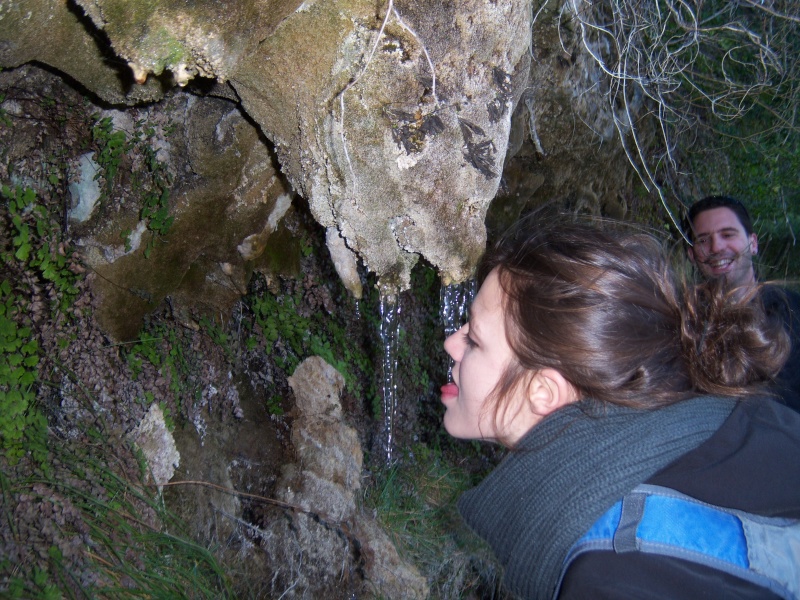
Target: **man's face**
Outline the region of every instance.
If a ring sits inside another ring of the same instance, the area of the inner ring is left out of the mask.
[[[716,207],[697,214],[693,222],[694,238],[694,246],[687,251],[690,259],[708,279],[723,277],[731,288],[746,286],[755,283],[752,256],[757,253],[758,247],[757,236],[753,233],[748,235],[735,213],[727,207]]]

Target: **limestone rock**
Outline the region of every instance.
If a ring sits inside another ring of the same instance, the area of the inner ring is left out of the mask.
[[[86,153],[80,157],[78,173],[73,174],[73,181],[68,185],[72,201],[72,207],[68,212],[68,218],[79,223],[87,221],[90,217],[101,195],[100,186],[97,179],[100,169],[93,157],[93,153]]]
[[[427,583],[415,567],[405,562],[399,555],[395,546],[389,537],[373,519],[361,519],[357,526],[358,536],[361,541],[361,551],[365,558],[365,567],[368,583],[376,598],[385,598],[409,600],[423,600],[429,597],[429,587]]]
[[[145,457],[154,482],[157,486],[162,486],[171,479],[180,463],[180,457],[174,439],[166,425],[163,412],[157,403],[153,403],[139,425],[131,434],[132,439],[140,449]]]
[[[292,441],[298,456],[299,471],[295,469],[285,478],[289,483],[283,486],[283,500],[326,515],[337,521],[350,519],[355,511],[355,492],[359,489],[363,456],[356,431],[343,421],[339,396],[344,386],[344,379],[335,369],[319,357],[310,357],[303,362],[288,380],[294,392],[299,416],[295,419],[292,429]]]
[[[297,457],[296,463],[287,465],[278,484],[277,498],[282,502],[301,508],[303,512],[293,515],[291,524],[284,521],[275,522],[269,532],[269,536],[279,536],[283,543],[271,543],[266,552],[275,552],[277,547],[283,548],[283,554],[276,563],[285,565],[276,576],[278,581],[285,579],[286,597],[332,597],[332,589],[337,591],[336,597],[350,597],[348,583],[355,592],[360,586],[356,573],[362,563],[367,587],[375,597],[391,599],[424,599],[428,593],[427,583],[414,566],[403,561],[391,541],[372,517],[358,512],[354,493],[359,489],[363,456],[355,430],[344,423],[339,398],[344,385],[343,377],[320,357],[310,357],[302,363],[288,380],[295,394],[298,413],[292,427],[292,440]]]
[[[0,66],[8,68],[35,61],[49,65],[68,75],[107,102],[118,104],[127,103],[132,104],[160,99],[163,94],[160,82],[155,79],[142,86],[135,86],[130,71],[123,61],[113,58],[113,52],[102,43],[91,25],[87,26],[85,15],[70,0],[9,0],[0,3]]]
[[[4,66],[37,59],[68,73],[110,102],[129,102],[137,88],[131,81],[151,87],[158,76],[157,96],[162,86],[183,85],[197,76],[232,83],[245,108],[276,147],[281,167],[297,191],[307,198],[315,218],[326,228],[336,227],[349,249],[380,277],[382,285],[395,290],[408,288],[411,268],[421,255],[439,269],[446,283],[468,278],[485,245],[484,215],[498,187],[507,145],[513,107],[526,82],[530,33],[530,6],[524,0],[464,0],[446,4],[433,0],[377,4],[367,0],[269,1],[241,0],[231,3],[186,3],[180,0],[76,0],[76,5],[50,0],[12,1],[3,22],[6,49],[0,57]],[[42,29],[70,40],[73,55],[59,56],[41,41]],[[108,52],[115,53],[114,70],[102,65]],[[107,39],[111,47],[98,47],[96,40]],[[80,58],[81,67],[73,64],[72,56]]]
[[[138,83],[143,83],[150,74],[160,75],[166,70],[170,71],[175,83],[183,85],[196,76],[226,81],[243,55],[251,53],[262,39],[268,36],[278,23],[301,4],[301,0],[238,0],[234,2],[201,2],[189,4],[182,0],[76,0],[97,28],[104,31],[111,41],[116,53],[128,63]]]
[[[350,250],[336,227],[329,227],[326,232],[326,244],[329,250],[336,271],[345,286],[355,299],[361,299],[363,295],[363,290],[358,269],[357,259],[355,253]]]
[[[437,267],[446,283],[468,278],[485,245],[484,215],[497,190],[507,145],[512,108],[527,78],[530,14],[528,2],[510,0],[491,3],[475,0],[444,4],[432,0],[382,5],[376,15],[374,2],[352,0],[348,2],[315,2],[287,17],[230,78],[249,114],[258,122],[275,145],[282,168],[294,186],[309,202],[316,219],[327,228],[336,227],[347,244],[388,287],[407,288],[410,270],[420,254]],[[313,30],[314,44],[304,43],[308,32]]]

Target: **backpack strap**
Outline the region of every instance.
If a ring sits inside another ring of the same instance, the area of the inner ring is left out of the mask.
[[[668,488],[643,484],[610,507],[571,548],[564,563],[554,597],[558,596],[564,575],[573,561],[584,552],[601,550],[622,553],[635,551],[674,557],[711,567],[764,587],[781,597],[790,600],[800,600],[800,520],[768,517],[707,504]]]

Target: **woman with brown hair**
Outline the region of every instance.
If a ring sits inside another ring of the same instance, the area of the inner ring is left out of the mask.
[[[471,528],[488,541],[504,568],[507,588],[524,598],[798,598],[800,589],[800,416],[763,396],[764,385],[780,370],[790,346],[780,323],[768,321],[755,298],[728,298],[711,283],[693,287],[680,282],[661,243],[647,235],[575,224],[556,224],[525,230],[503,240],[482,262],[483,283],[471,309],[469,322],[445,341],[445,349],[454,361],[453,382],[442,387],[445,429],[454,437],[498,441],[512,451],[480,485],[461,496],[458,508]]]

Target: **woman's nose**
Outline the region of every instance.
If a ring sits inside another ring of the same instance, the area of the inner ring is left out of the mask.
[[[464,340],[464,328],[467,325],[463,326],[454,333],[447,337],[444,343],[444,349],[454,361],[459,362],[462,358],[465,345]]]

